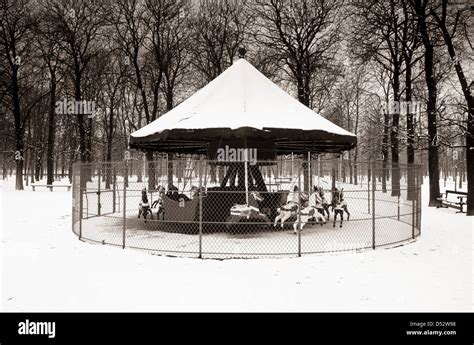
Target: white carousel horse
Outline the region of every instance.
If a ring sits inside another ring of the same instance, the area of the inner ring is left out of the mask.
[[[277,209],[278,214],[274,221],[274,226],[275,228],[280,220],[281,222],[281,228],[283,228],[286,221],[292,216],[297,215],[299,208],[299,194],[298,189],[295,185],[293,192],[289,193],[287,199],[287,204],[283,205]]]
[[[301,210],[299,214],[299,221],[296,221],[293,225],[294,233],[298,233],[297,232],[298,223],[300,226],[301,231],[307,223],[312,219],[315,219],[321,226],[326,223],[326,217],[319,212],[318,205],[322,206],[322,199],[320,195],[317,187],[314,187],[314,192],[309,196],[308,206]]]
[[[260,213],[258,202],[262,201],[263,199],[260,194],[256,191],[252,191],[249,195],[249,204],[236,204],[231,207],[230,212],[231,215],[236,216],[246,217],[248,219],[253,215],[259,215]]]

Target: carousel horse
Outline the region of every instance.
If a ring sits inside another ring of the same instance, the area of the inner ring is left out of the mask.
[[[146,188],[143,188],[141,194],[141,200],[139,204],[139,211],[138,218],[140,218],[143,214],[143,217],[146,221],[148,213],[150,214],[152,220],[153,218],[153,216],[148,199],[147,192]]]
[[[333,226],[334,228],[335,226],[338,215],[340,216],[340,227],[342,227],[343,219],[343,213],[346,212],[347,214],[347,220],[349,220],[350,216],[348,209],[347,203],[344,199],[343,193],[343,189],[339,190],[336,188],[333,192],[333,196],[331,204],[332,209],[334,213],[334,217]]]
[[[233,216],[239,216],[246,217],[248,220],[252,214],[260,215],[259,205],[259,202],[264,201],[260,194],[256,191],[252,191],[249,195],[249,201],[248,205],[246,204],[236,204],[231,207],[230,214]]]
[[[318,205],[321,205],[322,200],[320,196],[318,187],[315,186],[313,189],[313,193],[310,196],[308,202],[308,206],[301,210],[299,214],[299,221],[296,221],[293,225],[294,233],[298,233],[297,232],[298,223],[300,226],[301,231],[304,227],[310,220],[315,219],[321,226],[326,223],[326,217],[318,210]]]
[[[282,207],[277,208],[278,215],[276,217],[274,221],[274,226],[275,228],[280,220],[282,229],[286,220],[287,221],[291,216],[297,215],[299,208],[299,195],[298,188],[299,187],[295,186],[292,192],[288,194],[287,200],[286,204],[281,206]]]
[[[164,213],[163,200],[162,198],[164,194],[164,188],[160,186],[159,185],[157,189],[158,191],[158,198],[154,201],[153,202],[151,206],[151,210],[152,220],[153,218],[153,212],[155,212],[159,221],[160,217],[164,220]]]
[[[329,219],[330,215],[329,209],[330,205],[325,196],[325,194],[323,189],[324,188],[315,186],[315,190],[318,194],[317,195],[317,202],[316,207],[317,211]]]

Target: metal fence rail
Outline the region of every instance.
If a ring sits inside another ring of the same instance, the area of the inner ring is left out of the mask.
[[[145,250],[166,255],[206,258],[222,258],[300,256],[304,254],[367,249],[391,245],[413,240],[420,235],[421,213],[420,179],[418,166],[385,166],[380,162],[366,163],[337,159],[327,160],[283,157],[277,161],[247,162],[215,162],[202,159],[160,159],[152,162],[134,161],[107,163],[74,164],[73,173],[73,231],[80,239],[98,243]]]

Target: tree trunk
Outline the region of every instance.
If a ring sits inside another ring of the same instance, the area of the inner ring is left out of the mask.
[[[35,155],[34,177],[35,179],[35,181],[39,181],[41,178],[42,160],[41,156],[42,156],[41,150],[40,149],[38,150],[34,150],[36,151],[34,157]]]
[[[106,152],[106,162],[108,162],[106,170],[106,174],[105,187],[106,189],[110,189],[110,186],[112,182],[112,155],[113,133],[113,129],[114,109],[112,104],[110,111],[108,121],[107,135]]]
[[[87,158],[86,135],[86,126],[84,114],[76,114],[78,123],[79,137],[79,141],[80,159],[82,163],[87,162]],[[75,87],[75,101],[80,103],[81,99],[81,82],[79,72],[76,72],[74,83]]]
[[[392,163],[391,168],[392,172],[391,181],[391,196],[400,196],[400,182],[399,159],[399,138],[398,138],[400,111],[400,97],[399,93],[400,87],[400,71],[398,67],[394,65],[393,82],[393,97],[395,105],[398,109],[390,107],[392,110],[392,123],[390,132],[391,154],[391,159]]]
[[[92,146],[93,126],[93,120],[91,117],[87,116],[86,135],[86,158],[87,162],[92,162]]]
[[[155,190],[156,188],[155,166],[153,151],[149,150],[146,153],[147,166],[148,172],[147,170],[148,176],[148,190]]]
[[[434,74],[434,48],[429,36],[426,20],[426,4],[422,4],[420,0],[414,0],[414,10],[416,12],[421,39],[425,49],[424,56],[425,79],[428,91],[427,111],[428,123],[428,131],[429,143],[428,154],[429,186],[430,193],[429,198],[429,207],[438,206],[439,188],[439,162],[437,136],[437,119],[436,112],[437,90],[436,80]]]
[[[467,82],[462,66],[456,54],[451,35],[450,35],[446,26],[445,18],[442,20],[437,16],[435,12],[432,12],[438,24],[445,42],[450,57],[454,63],[455,70],[462,89],[462,91],[468,107],[467,119],[466,142],[466,161],[467,183],[467,189],[468,193],[467,200],[467,215],[470,216],[474,215],[474,98],[470,91],[470,86]],[[449,3],[445,0],[442,3],[444,12]]]
[[[297,80],[298,98],[299,102],[307,106],[309,106],[309,100],[307,92],[307,87],[305,86],[304,77],[300,75],[296,78]],[[303,184],[303,190],[307,192],[308,192],[310,187],[309,170],[308,158],[307,155],[304,155],[302,164]]]
[[[4,152],[2,162],[2,178],[4,181],[7,177],[7,160],[5,156],[7,151],[7,144],[8,142],[6,137],[5,137],[3,150]]]
[[[415,185],[415,171],[413,166],[414,162],[414,123],[413,118],[412,95],[412,81],[411,64],[411,60],[407,55],[405,58],[406,73],[405,71],[405,97],[407,105],[407,173],[407,200],[415,200],[416,196]]]
[[[388,164],[387,166],[388,156],[389,150],[388,150],[389,128],[389,116],[388,111],[384,111],[384,127],[383,129],[382,148],[382,192],[385,193],[387,192],[387,186],[386,184],[387,180]]]
[[[46,165],[47,163],[47,184],[52,184],[54,180],[54,153],[55,131],[55,118],[56,96],[56,81],[53,75],[51,79],[50,102],[48,116],[48,135]]]
[[[472,124],[474,116],[471,113],[470,117],[471,127],[466,135],[466,157],[467,189],[467,194],[468,192],[467,201],[467,209],[466,211],[468,216],[474,216],[474,142],[473,138],[474,134],[474,129]],[[473,108],[471,108],[472,113]]]
[[[13,69],[12,78],[12,87],[13,107],[13,111],[15,123],[15,143],[16,175],[16,183],[15,190],[24,190],[23,183],[24,147],[24,130],[23,125],[21,119],[21,114],[19,97],[18,76],[18,71],[17,73],[18,66],[15,65]]]
[[[24,189],[23,184],[23,173],[22,175],[23,170],[23,166],[24,162],[23,161],[23,157],[20,157],[22,158],[16,160],[16,190],[22,190]],[[17,152],[23,152],[23,149],[20,149],[18,145],[16,146]]]
[[[358,146],[356,145],[354,152],[353,160],[353,164],[354,168],[353,167],[354,183],[356,185],[358,185],[358,168],[357,164],[358,154]],[[355,121],[354,134],[356,135],[358,134],[359,118],[359,89],[357,89],[356,98],[356,117]]]

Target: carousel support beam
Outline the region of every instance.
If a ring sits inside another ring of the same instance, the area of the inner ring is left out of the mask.
[[[237,169],[238,179],[238,187],[242,189],[246,188],[245,187],[245,173],[243,164],[239,164]]]
[[[246,204],[248,207],[249,203],[249,183],[250,183],[249,179],[248,166],[247,156],[246,155],[244,165],[245,183],[245,190]]]
[[[254,180],[255,180],[255,184],[257,188],[257,190],[263,192],[267,192],[267,188],[265,184],[265,182],[260,170],[257,165],[250,165],[250,173]]]
[[[322,171],[323,169],[322,168],[321,155],[319,153],[317,157],[318,159],[318,186],[320,186],[320,180],[323,176],[321,175],[323,174]]]
[[[230,176],[230,186],[231,186],[235,187],[236,183],[237,174],[238,172],[238,168],[237,166],[233,166],[232,173]]]
[[[311,192],[312,180],[311,161],[311,154],[309,150],[308,152],[308,176],[307,174],[308,180],[308,196]]]
[[[167,164],[167,175],[168,189],[172,189],[171,188],[173,185],[173,153],[168,153]]]
[[[231,164],[228,169],[222,181],[220,186],[223,187],[225,187],[228,181],[230,180],[230,186],[235,186],[235,180],[237,173],[237,165],[233,164]]]
[[[303,170],[302,175],[303,173],[303,189],[305,192],[309,192],[310,187],[309,170],[309,155],[303,155],[303,160],[302,164]]]

